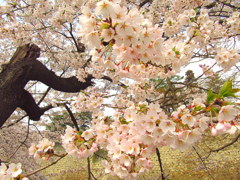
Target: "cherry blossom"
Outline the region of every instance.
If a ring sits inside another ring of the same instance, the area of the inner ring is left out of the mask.
[[[53,155],[54,151],[53,149],[55,144],[55,143],[48,140],[49,139],[44,138],[43,140],[39,141],[40,142],[36,145],[37,144],[32,144],[30,148],[29,149],[29,153],[31,156],[32,154],[34,158],[41,158],[46,160]]]
[[[28,178],[27,177],[23,177],[19,176],[22,174],[22,168],[21,170],[22,166],[21,163],[16,163],[18,164],[10,163],[7,167],[6,164],[2,163],[1,162],[0,169],[0,179],[3,180],[10,180],[15,179],[28,180]]]
[[[94,135],[92,130],[91,129],[87,130],[84,132],[79,131],[79,132],[75,130],[69,126],[68,125],[66,131],[65,135],[62,136],[62,140],[63,146],[68,154],[75,156],[79,158],[84,158],[88,157],[98,150],[97,144],[93,141],[95,141],[93,138]]]
[[[238,113],[237,109],[233,107],[235,106],[233,105],[226,105],[228,106],[223,106],[220,111],[218,116],[218,120],[221,121],[230,121],[234,120]]]

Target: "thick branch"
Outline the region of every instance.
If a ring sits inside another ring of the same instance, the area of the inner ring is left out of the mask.
[[[19,106],[19,107],[27,113],[30,119],[35,120],[39,120],[41,115],[42,115],[42,113],[39,107],[36,103],[34,99],[30,93],[27,91],[25,90],[24,89],[21,97],[21,100]]]
[[[31,67],[32,62],[38,58],[40,54],[40,49],[35,45],[31,45],[29,44],[18,48],[11,59],[9,63],[5,66],[0,74],[0,97],[1,101],[0,106],[0,127],[3,125],[8,118],[14,111],[17,107],[21,106],[24,107],[28,107],[28,105],[23,105],[22,100],[24,96],[27,96],[26,92],[24,88],[28,81],[28,78]],[[26,101],[26,103],[32,102],[30,101]]]
[[[56,75],[53,71],[49,70],[46,66],[36,59],[40,56],[40,49],[36,45],[32,44],[28,44],[18,48],[11,59],[9,63],[5,65],[0,75],[0,97],[1,101],[0,106],[0,128],[10,116],[14,112],[17,107],[23,109],[32,120],[39,120],[41,116],[46,111],[51,107],[44,108],[40,108],[30,93],[24,89],[29,80],[34,80],[39,81],[54,89],[58,91],[65,92],[78,92],[85,89],[93,84],[91,80],[94,78],[90,75],[86,78],[86,82],[79,82],[76,77],[63,78]]]
[[[77,78],[75,77],[64,78],[57,76],[54,72],[50,70],[40,62],[38,61],[36,61],[33,65],[32,72],[31,70],[31,75],[29,78],[29,80],[35,80],[39,81],[52,88],[58,91],[65,92],[72,92],[70,93],[78,92],[85,89],[93,84],[91,81],[92,78],[93,80],[93,77],[89,75],[85,80],[87,81],[85,82],[79,82]]]

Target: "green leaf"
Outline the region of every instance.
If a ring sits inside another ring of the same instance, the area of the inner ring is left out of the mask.
[[[212,112],[216,115],[219,114],[220,108],[218,107],[212,107],[212,108],[208,110],[208,112]]]
[[[235,93],[240,92],[240,89],[233,89],[233,87],[232,80],[228,79],[224,84],[220,90],[219,94],[218,95],[219,98],[230,97],[237,97],[235,94]]]
[[[175,51],[176,56],[177,55],[180,55],[180,51]]]
[[[14,7],[18,6],[17,5],[17,2],[12,2],[14,3],[7,3],[13,6]]]
[[[229,78],[224,84],[221,89],[220,92],[220,94],[227,92],[231,89],[232,89],[232,82]]]
[[[168,21],[168,23],[171,27],[172,25],[172,21]]]
[[[110,25],[109,23],[102,23],[101,27],[99,28],[102,29],[107,29],[111,26]]]
[[[117,70],[113,69],[109,69],[110,72],[115,72]]]
[[[106,155],[108,154],[106,150],[102,149],[97,149],[99,150],[95,152],[92,157],[92,162],[95,163],[96,163],[102,160],[102,158],[106,158],[106,160],[108,156]]]
[[[131,122],[127,121],[126,120],[124,117],[122,117],[118,120],[122,123],[120,124],[129,124]]]
[[[194,108],[194,112],[200,111],[204,109],[205,108],[201,106],[197,106]]]
[[[211,103],[214,99],[215,101],[215,99],[217,96],[217,94],[215,94],[211,91],[213,90],[209,90],[208,94],[207,95],[207,103]]]
[[[146,104],[141,104],[139,105],[140,111],[139,109],[140,112],[145,113],[147,112],[147,108]]]
[[[194,35],[193,36],[195,37],[200,35],[198,30],[194,30]]]
[[[172,49],[172,51],[174,51],[176,55],[180,55],[180,51],[176,50],[176,49],[175,45]]]
[[[78,135],[82,135],[83,131],[82,132],[81,130],[77,132]]]
[[[232,92],[235,93],[240,92],[240,89],[232,89]]]
[[[51,127],[47,125],[45,128],[47,130],[51,130]]]

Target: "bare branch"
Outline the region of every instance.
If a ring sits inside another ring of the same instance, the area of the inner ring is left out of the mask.
[[[66,103],[65,105],[64,105],[67,111],[68,112],[71,119],[74,124],[74,125],[78,132],[80,130],[78,126],[77,121],[74,116],[71,110],[70,109]]]
[[[238,134],[232,141],[219,148],[209,151],[212,152],[217,152],[222,150],[232,145],[236,142],[237,142],[240,137],[240,134]]]
[[[9,162],[12,158],[18,151],[27,140],[29,135],[29,129],[30,131],[29,127],[30,123],[30,119],[28,119],[27,133],[25,138],[16,149],[12,155],[8,158],[8,160]]]
[[[212,179],[214,180],[215,179],[211,174],[209,171],[207,166],[206,165],[206,164],[203,159],[194,146],[193,147],[193,148],[197,155],[201,161],[203,165],[204,166],[206,171],[211,178]]]
[[[143,1],[139,4],[139,6],[140,8],[144,6],[145,4],[150,3],[153,1],[151,0],[145,0]]]
[[[160,168],[161,175],[161,179],[164,180],[166,179],[166,175],[165,177],[164,172],[161,159],[160,152],[158,148],[156,148],[156,153],[157,155]]]
[[[28,177],[41,171],[48,168],[49,167],[50,167],[55,164],[67,155],[67,154],[68,153],[62,155],[62,156],[52,163],[46,166],[34,171],[34,172],[24,175],[22,175],[22,179],[24,177]]]

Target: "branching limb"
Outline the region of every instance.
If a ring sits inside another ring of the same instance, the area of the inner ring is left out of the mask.
[[[35,120],[39,120],[42,114],[41,110],[30,93],[27,91],[25,90],[24,89],[21,97],[21,100],[19,106],[19,107],[27,113],[30,119]]]
[[[85,89],[88,87],[93,85],[92,81],[90,81],[94,78],[90,75],[85,79],[87,81],[85,82],[81,82],[75,77],[63,78],[56,75],[55,74],[54,72],[50,70],[39,61],[36,61],[33,65],[32,72],[31,70],[31,75],[29,80],[34,80],[39,81],[52,88],[58,91],[64,92],[75,93]]]
[[[0,106],[0,128],[14,111],[18,107],[22,108],[32,120],[40,120],[40,118],[46,110],[48,110],[53,107],[49,107],[41,108],[37,105],[41,104],[42,98],[37,104],[31,94],[24,89],[27,83],[31,80],[39,81],[43,83],[49,87],[45,94],[49,92],[51,88],[57,90],[57,91],[73,93],[79,92],[80,90],[84,90],[88,87],[93,85],[93,81],[90,81],[94,78],[90,75],[85,79],[85,82],[80,82],[76,77],[62,78],[61,76],[57,76],[54,72],[50,70],[43,64],[36,59],[40,56],[40,49],[36,45],[32,44],[28,44],[18,48],[9,62],[0,73],[0,97],[1,101]],[[45,97],[43,95],[43,100]]]

